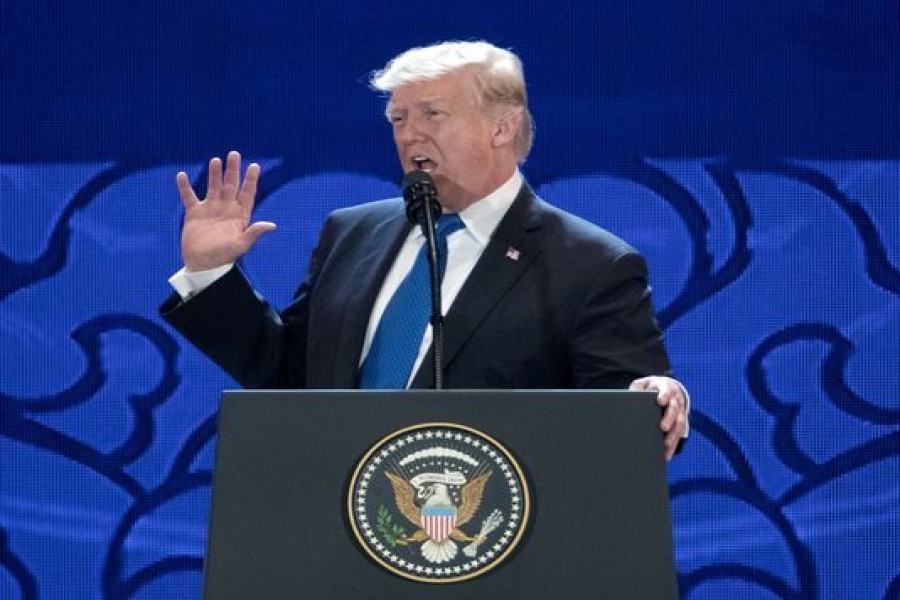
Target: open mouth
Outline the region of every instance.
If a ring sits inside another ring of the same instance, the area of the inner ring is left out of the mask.
[[[421,170],[427,173],[431,173],[437,166],[437,163],[436,163],[428,157],[423,155],[412,156],[411,160],[414,165],[416,169]]]

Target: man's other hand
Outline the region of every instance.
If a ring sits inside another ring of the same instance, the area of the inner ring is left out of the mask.
[[[664,434],[665,451],[666,459],[671,460],[675,453],[680,442],[687,432],[688,422],[688,402],[685,389],[677,380],[662,376],[651,376],[634,380],[628,389],[642,391],[657,391],[657,403],[664,409],[660,424],[660,428]]]

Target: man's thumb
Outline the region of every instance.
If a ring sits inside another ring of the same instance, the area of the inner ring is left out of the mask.
[[[244,235],[247,239],[248,245],[252,245],[256,243],[261,236],[276,229],[276,223],[265,221],[259,221],[248,226],[244,231]]]

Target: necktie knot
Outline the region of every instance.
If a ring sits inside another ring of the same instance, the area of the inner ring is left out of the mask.
[[[465,225],[457,213],[445,213],[439,217],[437,225],[437,235],[445,239],[454,232],[459,230],[465,228]]]

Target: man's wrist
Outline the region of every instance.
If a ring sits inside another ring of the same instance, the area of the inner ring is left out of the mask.
[[[185,266],[169,278],[169,282],[182,299],[183,302],[198,294],[223,276],[232,269],[235,263],[229,263],[208,270],[196,271],[191,271]]]

